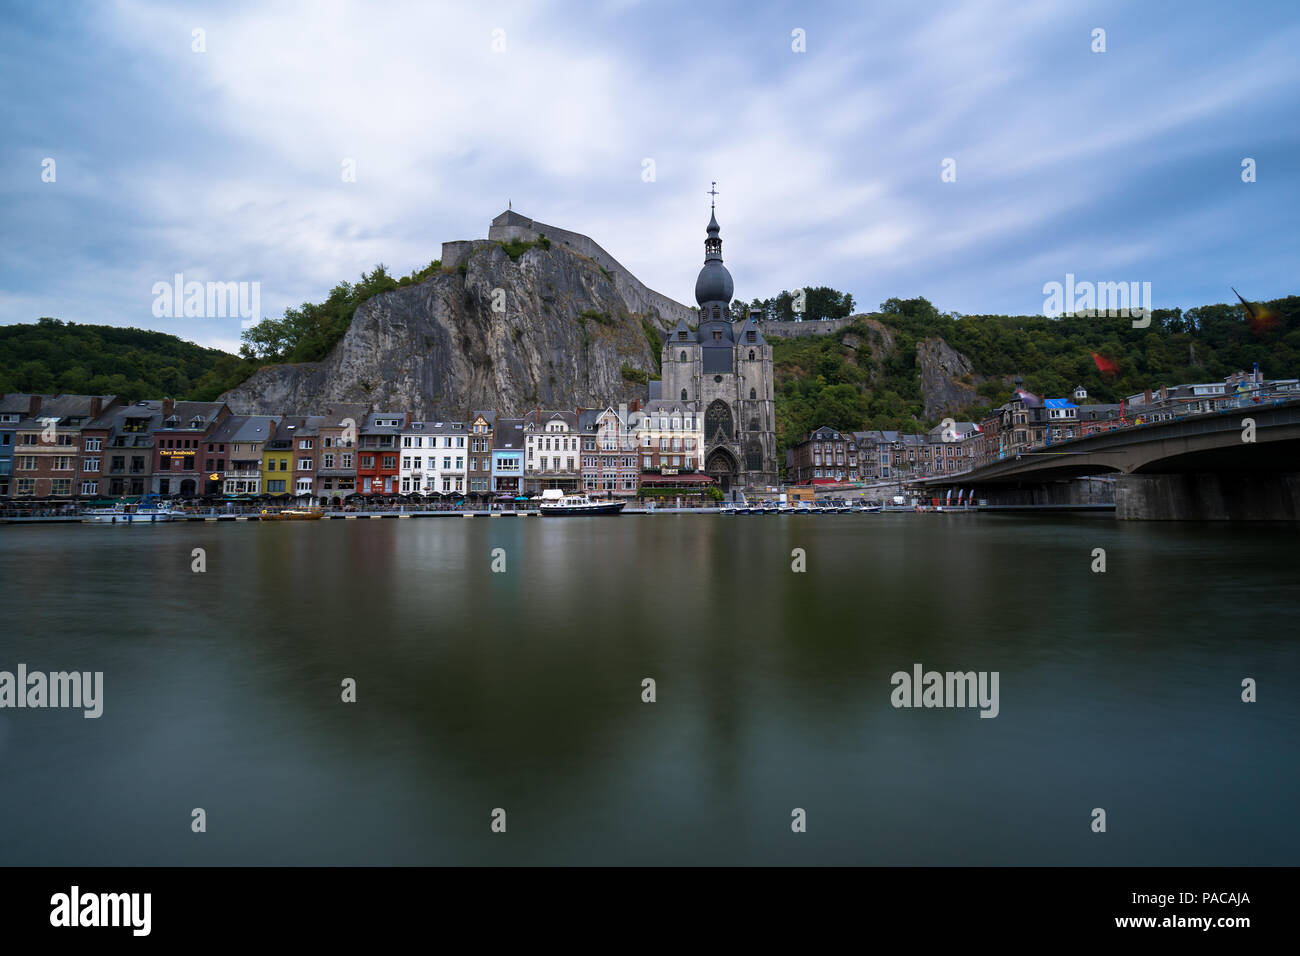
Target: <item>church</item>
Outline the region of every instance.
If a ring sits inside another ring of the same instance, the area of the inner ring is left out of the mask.
[[[663,347],[661,395],[662,400],[694,404],[703,418],[704,470],[724,492],[747,488],[762,488],[779,485],[776,449],[772,350],[761,333],[753,311],[744,322],[733,322],[730,308],[734,290],[733,279],[722,262],[722,242],[715,209],[711,206],[703,265],[696,282],[695,295],[699,308],[698,326],[693,331],[683,319],[674,327]]]

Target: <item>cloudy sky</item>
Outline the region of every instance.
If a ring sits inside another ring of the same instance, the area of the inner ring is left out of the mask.
[[[1300,201],[1300,8],[1294,3],[905,3],[545,2],[160,4],[131,2],[8,7],[0,35],[0,325],[44,317],[154,328],[234,350],[240,319],[155,318],[152,286],[181,272],[187,280],[260,283],[262,314],[276,315],[381,262],[401,275],[438,257],[442,240],[480,237],[509,200],[524,214],[590,235],[650,286],[689,304],[702,253],[710,181],[717,180],[725,259],[745,300],[808,284],[843,288],[868,310],[890,296],[926,296],[944,311],[1040,313],[1047,281],[1151,281],[1156,307],[1228,301],[1230,284],[1256,300],[1299,292],[1296,215]],[[1245,158],[1255,160],[1257,182],[1241,181]],[[945,159],[955,160],[956,182],[941,181]],[[1096,29],[1105,30],[1105,52],[1093,52]],[[344,161],[354,162],[355,182],[344,182]]]

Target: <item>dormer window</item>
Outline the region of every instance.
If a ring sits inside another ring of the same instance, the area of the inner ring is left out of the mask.
[[[683,330],[678,332],[679,341],[683,341],[687,340],[688,336],[688,332]]]
[[[746,333],[748,343],[749,342],[756,342],[756,332],[753,330],[751,330]],[[751,352],[751,358],[753,357]]]
[[[713,332],[713,339],[716,341],[721,341],[722,337],[722,333],[721,330],[715,329]],[[715,310],[716,313],[716,307]]]

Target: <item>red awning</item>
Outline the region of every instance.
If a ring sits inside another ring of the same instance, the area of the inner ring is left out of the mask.
[[[641,485],[683,486],[711,484],[713,480],[710,476],[699,474],[673,475],[667,476],[651,473],[641,475]]]

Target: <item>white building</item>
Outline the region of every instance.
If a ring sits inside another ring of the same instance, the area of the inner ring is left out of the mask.
[[[703,456],[704,441],[703,418],[695,402],[652,400],[642,409],[629,413],[627,426],[634,433],[641,471],[662,474],[690,474],[703,470]]]
[[[538,409],[525,415],[523,431],[525,440],[524,475],[524,491],[529,494],[537,494],[547,488],[556,488],[568,491],[576,491],[580,480],[581,436],[579,432],[577,414],[565,411],[549,411]]]
[[[403,493],[440,494],[463,494],[466,490],[467,426],[461,422],[412,422],[401,434],[399,470],[399,490]]]

